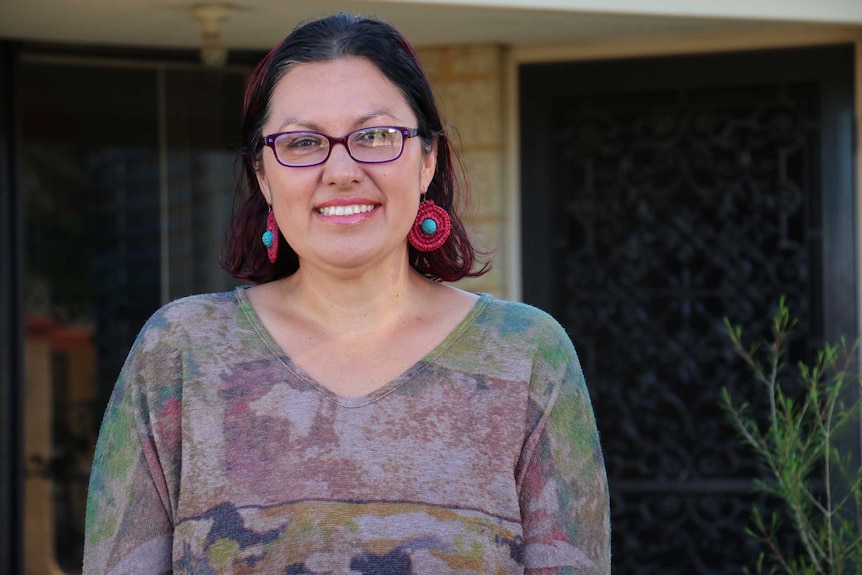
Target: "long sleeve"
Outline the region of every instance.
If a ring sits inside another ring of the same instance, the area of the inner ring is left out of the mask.
[[[568,573],[587,575],[606,575],[610,573],[610,539],[609,500],[606,471],[591,403],[575,350],[562,328],[540,337],[531,383],[530,405],[527,426],[528,434],[517,470],[517,475],[524,533],[526,574],[531,575],[546,575]]]
[[[139,335],[121,372],[105,413],[96,449],[88,495],[83,575],[170,573],[173,525],[178,485],[180,430],[180,401],[182,370],[180,353],[167,337],[158,317],[154,316]]]

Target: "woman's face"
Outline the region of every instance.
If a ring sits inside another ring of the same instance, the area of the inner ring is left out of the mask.
[[[300,267],[312,265],[337,273],[349,270],[364,270],[407,256],[407,235],[416,215],[420,198],[430,184],[436,165],[436,150],[424,154],[420,137],[405,139],[402,156],[391,162],[373,164],[356,162],[342,144],[334,144],[328,159],[320,165],[307,167],[286,167],[278,163],[271,148],[265,146],[258,170],[260,189],[272,208],[281,233],[300,258]],[[362,58],[345,58],[326,62],[297,64],[275,85],[262,135],[291,131],[313,131],[339,138],[358,129],[379,126],[418,127],[416,117],[399,88],[385,77],[372,61]]]

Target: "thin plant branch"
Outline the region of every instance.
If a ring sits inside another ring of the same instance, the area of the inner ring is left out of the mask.
[[[862,397],[858,367],[861,338],[848,347],[843,338],[838,344],[825,346],[817,355],[812,365],[799,364],[796,384],[791,386],[783,375],[785,348],[797,323],[781,297],[771,325],[773,341],[747,346],[743,343],[742,328],[725,319],[725,327],[734,350],[750,371],[755,382],[762,387],[768,400],[768,412],[756,419],[748,402],[736,403],[726,387],[722,390],[721,403],[740,438],[761,461],[766,475],[755,481],[755,489],[778,498],[783,504],[785,516],[797,535],[802,550],[782,549],[777,534],[781,522],[779,514],[773,514],[770,522],[766,523],[757,505],[752,510],[752,527],[745,532],[764,545],[766,551],[758,559],[756,569],[761,573],[784,573],[788,575],[845,575],[862,573],[862,470],[854,457],[842,456],[837,445],[840,436],[859,420]]]

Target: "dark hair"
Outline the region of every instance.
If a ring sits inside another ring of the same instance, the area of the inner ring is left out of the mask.
[[[226,249],[221,262],[222,268],[234,277],[258,283],[266,282],[292,275],[299,267],[298,257],[282,235],[279,239],[279,254],[275,264],[269,262],[265,246],[261,242],[268,206],[260,190],[256,174],[256,166],[262,157],[263,143],[262,127],[266,122],[273,90],[285,73],[296,64],[328,61],[349,57],[366,58],[378,67],[384,75],[400,89],[418,119],[419,134],[427,150],[437,140],[436,171],[425,196],[447,211],[451,220],[451,233],[444,245],[436,251],[423,253],[409,245],[409,263],[423,275],[434,280],[455,281],[464,277],[477,277],[487,271],[487,264],[474,271],[476,252],[455,209],[455,195],[461,203],[467,200],[468,188],[461,164],[445,132],[429,81],[413,48],[403,35],[388,23],[369,17],[340,14],[300,24],[257,65],[247,85],[244,101],[244,120],[242,130],[242,167],[246,182],[240,182],[232,222],[227,231]]]

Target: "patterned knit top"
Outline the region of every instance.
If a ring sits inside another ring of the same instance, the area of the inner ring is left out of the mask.
[[[606,475],[591,404],[574,348],[560,325],[547,314],[529,306],[482,296],[464,320],[430,353],[397,378],[366,396],[348,399],[330,392],[295,365],[266,331],[241,286],[233,292],[188,297],[164,306],[143,326],[118,379],[102,425],[90,485],[87,514],[84,574],[314,574],[389,575],[610,573],[609,508]]]

